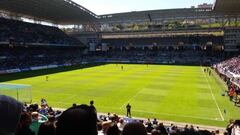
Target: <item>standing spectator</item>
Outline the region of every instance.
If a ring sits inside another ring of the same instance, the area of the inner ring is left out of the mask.
[[[96,111],[94,112],[97,112],[95,106],[94,105],[94,101],[92,99],[90,102],[90,107],[94,110]]]
[[[126,107],[127,111],[127,117],[131,117],[131,105],[128,103]]]

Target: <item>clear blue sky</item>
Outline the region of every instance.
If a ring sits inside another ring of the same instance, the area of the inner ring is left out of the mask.
[[[122,12],[137,11],[147,10],[162,9],[181,8],[186,8],[204,3],[214,3],[215,0],[72,0],[79,4],[85,7],[96,14],[100,15],[103,14],[118,13]]]

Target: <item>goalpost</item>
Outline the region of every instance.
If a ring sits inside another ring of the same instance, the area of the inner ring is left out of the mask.
[[[12,97],[21,102],[26,103],[31,103],[32,101],[32,92],[31,94],[32,87],[31,85],[19,84],[2,83],[0,83],[0,95],[6,95]]]

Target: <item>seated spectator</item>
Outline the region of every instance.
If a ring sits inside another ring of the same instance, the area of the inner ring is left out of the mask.
[[[162,135],[167,135],[167,131],[163,124],[164,123],[159,123],[157,127],[156,126],[157,131],[158,129]]]
[[[147,125],[146,129],[148,133],[151,133],[153,129],[152,124],[151,123],[147,123]]]
[[[159,130],[153,129],[151,133],[151,135],[164,135],[162,134],[161,133]]]
[[[218,130],[216,130],[214,134],[216,135],[220,135],[220,131]]]
[[[134,122],[126,124],[122,132],[122,135],[147,135],[147,132],[143,124],[138,122]]]
[[[41,101],[41,105],[47,105],[47,103],[46,99],[42,98]]]
[[[227,125],[226,129],[228,133],[228,135],[231,135],[232,130],[234,126],[234,120],[230,119],[232,120],[229,120],[229,124]]]
[[[189,129],[189,133],[191,134],[195,134],[195,130],[192,124]]]
[[[108,128],[107,133],[106,135],[120,135],[120,130],[119,130],[117,125],[113,123],[112,123],[110,127]]]
[[[34,103],[35,104],[31,104],[29,107],[29,111],[34,112],[36,112],[38,109],[38,104]]]
[[[121,132],[123,130],[125,123],[124,125],[124,120],[122,119],[120,119],[118,123],[117,124],[117,125]]]
[[[157,125],[158,123],[157,119],[155,117],[152,123],[153,125]]]
[[[21,114],[20,122],[18,126],[18,128],[15,135],[35,135],[35,134],[30,128],[31,122],[32,124],[32,119],[30,114],[26,112],[25,112]]]
[[[77,105],[78,104],[74,103],[73,102],[72,107],[76,107]]]
[[[22,109],[23,109],[22,104],[19,103],[19,102],[12,98],[7,96],[1,95],[0,96],[0,135],[9,135],[14,134],[15,131],[17,127],[18,123],[19,122]]]
[[[47,121],[49,122],[42,123],[40,126],[39,130],[38,135],[55,135],[55,127],[53,122]]]
[[[37,135],[39,130],[40,125],[48,120],[48,118],[46,116],[42,115],[37,112],[32,112],[32,122],[30,126],[30,129]]]
[[[102,122],[102,128],[103,134],[107,134],[108,129],[110,128],[112,123],[114,122],[111,121],[106,121]]]
[[[58,122],[56,124],[56,135],[97,135],[97,116],[95,110],[90,107],[87,105],[78,105],[80,106],[72,107],[63,112],[61,116],[58,118]]]
[[[233,126],[231,135],[240,135],[240,120],[237,120],[234,122],[234,126]]]
[[[39,113],[42,115],[47,116],[48,114],[48,110],[46,106],[47,105],[43,105],[42,103],[40,110],[39,108]]]
[[[48,122],[51,122],[55,124],[56,119],[53,115],[49,115],[51,116],[48,116]]]
[[[52,108],[53,107],[49,107],[48,112],[49,115],[55,115],[55,113]]]
[[[212,135],[210,131],[206,130],[200,130],[198,133],[198,134],[203,135]]]

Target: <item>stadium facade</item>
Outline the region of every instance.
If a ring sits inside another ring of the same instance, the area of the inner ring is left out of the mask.
[[[225,27],[229,33],[228,27],[231,27],[231,31],[239,26],[239,10],[238,8],[239,2],[235,0],[228,1],[224,0],[217,0],[212,8],[201,6],[196,8],[194,7],[190,8],[161,10],[141,11],[101,15],[99,16],[87,9],[70,0],[54,1],[41,0],[37,1],[30,1],[2,0],[0,6],[2,16],[6,15],[18,19],[22,17],[30,18],[37,22],[45,21],[53,23],[57,25],[75,25],[75,29],[67,30],[65,31],[70,35],[76,37],[81,40],[84,44],[94,46],[90,48],[96,48],[101,44],[106,45],[106,44],[111,46],[108,42],[104,42],[108,39],[124,38],[124,39],[141,37],[148,38],[181,35],[191,36],[192,35],[215,35],[222,36],[225,41],[234,40],[224,37]],[[226,44],[222,43],[226,52],[235,52],[239,51],[239,45],[236,41],[236,44]]]

